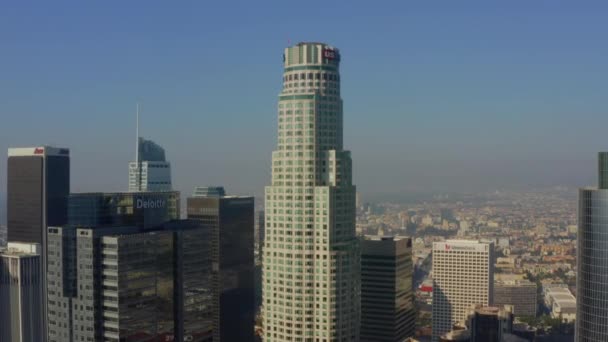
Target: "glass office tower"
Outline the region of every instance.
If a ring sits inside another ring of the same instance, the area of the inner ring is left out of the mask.
[[[52,227],[48,228],[49,244],[49,342],[96,341],[186,341],[199,342],[210,341],[212,337],[212,294],[210,280],[211,268],[209,234],[198,221],[178,220],[166,223],[153,229],[144,229],[140,227],[98,227],[92,228]]]
[[[70,165],[69,150],[64,148],[56,148],[47,146],[27,148],[12,148],[8,150],[7,197],[7,214],[8,232],[7,241],[12,242],[40,243],[44,251],[44,235],[47,226],[54,226],[66,224],[67,218],[67,199],[70,189]]]
[[[7,242],[38,243],[41,247],[40,276],[41,274],[40,288],[42,299],[42,310],[38,310],[43,326],[43,331],[47,331],[46,312],[46,295],[47,237],[46,230],[48,226],[63,225],[67,220],[67,202],[70,189],[70,164],[69,149],[46,146],[39,147],[13,148],[8,149],[7,176]],[[46,332],[42,336],[42,342],[46,341]]]
[[[214,188],[218,191],[209,191],[207,196],[195,191],[195,196],[187,199],[187,209],[188,219],[199,221],[204,229],[210,231],[211,237],[212,281],[214,306],[213,311],[213,342],[220,341],[226,342],[233,341],[252,342],[254,335],[254,317],[255,313],[254,298],[255,294],[254,273],[254,198],[241,196],[223,196],[224,188]]]
[[[598,158],[598,188],[583,188],[579,190],[579,218],[577,256],[577,304],[575,336],[576,342],[591,342],[608,341],[608,210],[608,152],[600,152]]]
[[[416,314],[414,303],[413,279],[412,244],[411,238],[402,237],[366,236],[361,243],[361,342],[401,342],[414,335]]]
[[[360,316],[358,243],[355,231],[355,188],[352,183],[352,165],[350,152],[343,149],[343,121],[342,100],[340,96],[339,50],[326,44],[309,42],[285,48],[283,58],[284,70],[282,91],[279,96],[278,111],[278,145],[272,156],[272,184],[265,189],[266,230],[263,261],[263,313],[264,341],[358,341]]]
[[[171,164],[165,160],[165,150],[159,145],[152,141],[139,137],[137,146],[136,161],[129,163],[129,192],[150,191],[172,191],[171,174]]]

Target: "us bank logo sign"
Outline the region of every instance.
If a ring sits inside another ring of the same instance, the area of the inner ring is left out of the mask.
[[[136,201],[136,209],[154,209],[165,208],[166,206],[166,201],[165,199],[155,198],[137,198]]]

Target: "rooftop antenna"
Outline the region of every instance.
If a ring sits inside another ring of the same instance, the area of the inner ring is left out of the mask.
[[[140,163],[139,162],[139,104],[137,101],[136,106],[136,162]]]
[[[140,142],[139,135],[139,112],[140,108],[139,103],[138,101],[136,104],[136,157],[137,179],[137,187],[138,191],[141,191],[141,174],[142,174],[140,157],[139,154],[139,140]]]

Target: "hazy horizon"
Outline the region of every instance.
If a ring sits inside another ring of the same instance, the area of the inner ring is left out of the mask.
[[[286,2],[271,2],[266,6],[243,2],[214,4],[213,8],[202,3],[129,2],[120,4],[90,3],[64,3],[60,1],[30,6],[22,3],[0,5],[0,39],[3,43],[0,85],[0,162],[0,201],[6,197],[6,152],[9,147],[51,145],[71,148],[72,192],[127,190],[128,162],[134,158],[136,101],[142,105],[141,135],[163,146],[171,163],[174,188],[188,195],[196,185],[224,185],[229,193],[261,195],[270,178],[271,152],[276,148],[277,102],[281,84],[283,48],[301,41],[323,41],[341,49],[341,71],[345,148],[352,150],[354,181],[360,191],[371,196],[407,192],[475,192],[503,188],[595,185],[596,153],[608,149],[605,80],[608,75],[608,46],[602,42],[608,29],[608,4],[597,2],[578,4],[518,1],[498,4],[479,1],[448,3],[438,6],[397,2],[383,4],[310,2],[295,15]]]

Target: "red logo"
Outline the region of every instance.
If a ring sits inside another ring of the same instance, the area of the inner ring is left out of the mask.
[[[450,245],[446,244],[445,247],[445,251],[449,251],[450,249]]]
[[[34,153],[35,154],[43,154],[44,152],[44,148],[35,148]]]
[[[334,59],[336,58],[336,54],[334,50],[326,49],[324,49],[323,52],[323,57],[329,59]]]

